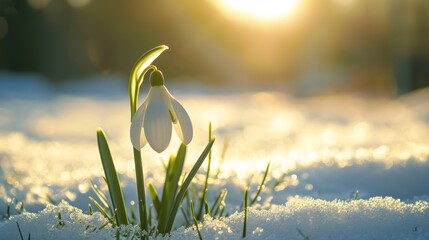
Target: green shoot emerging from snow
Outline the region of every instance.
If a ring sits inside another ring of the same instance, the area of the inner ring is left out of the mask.
[[[243,230],[242,237],[244,238],[246,237],[247,227],[247,219],[248,203],[248,189],[246,188],[244,192],[244,213]]]
[[[21,240],[25,240],[24,239],[20,226],[18,222],[16,222],[20,237]],[[30,240],[31,239],[31,235],[29,232],[28,237],[27,239]]]
[[[194,223],[195,226],[200,240],[203,240],[199,227],[198,222],[195,215],[193,202],[191,200],[190,204],[192,215]]]
[[[191,121],[186,111],[180,103],[170,94],[165,85],[164,75],[151,63],[169,47],[162,45],[152,49],[144,54],[136,63],[131,72],[129,80],[129,88],[131,111],[131,120],[130,135],[133,148],[137,188],[139,216],[141,231],[141,235],[146,238],[150,235],[159,233],[164,234],[170,233],[179,208],[187,193],[188,187],[204,161],[211,151],[214,140],[211,135],[211,130],[208,144],[194,164],[191,170],[185,177],[182,173],[187,150],[187,144],[192,140],[193,130]],[[100,127],[97,131],[98,146],[109,192],[111,205],[102,191],[92,184],[94,190],[100,201],[90,197],[91,201],[112,224],[119,225],[137,222],[134,215],[134,205],[132,203],[131,220],[128,216],[118,174],[115,167],[109,148],[107,138]],[[170,142],[173,124],[178,136],[182,142],[176,155],[171,157],[166,168],[166,173],[162,196],[159,196],[153,184],[148,185],[150,194],[157,218],[157,226],[152,226],[152,218],[150,209],[146,203],[142,159],[140,151],[147,143],[159,153],[165,150]],[[148,95],[138,109],[138,97],[144,77],[150,71],[150,87]],[[201,204],[205,203],[204,196]],[[205,183],[205,192],[207,187],[207,183]],[[182,178],[183,182],[179,185]],[[92,211],[92,207],[88,208]],[[211,161],[211,154],[209,160]]]

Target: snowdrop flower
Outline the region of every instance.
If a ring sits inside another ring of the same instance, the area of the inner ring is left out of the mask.
[[[132,120],[130,131],[131,141],[135,149],[139,150],[148,143],[153,149],[159,153],[165,150],[168,146],[170,142],[172,133],[172,125],[174,125],[176,133],[182,142],[187,144],[192,140],[193,134],[192,123],[186,111],[183,107],[168,91],[164,84],[164,78],[161,71],[155,70],[150,74],[150,81],[151,87],[147,96],[143,103],[137,110]]]

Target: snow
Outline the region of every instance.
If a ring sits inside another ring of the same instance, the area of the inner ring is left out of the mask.
[[[96,212],[92,215],[85,215],[80,209],[70,206],[67,202],[63,201],[56,206],[49,204],[40,212],[38,214],[25,212],[22,214],[13,216],[6,222],[0,224],[1,239],[20,239],[20,234],[17,226],[17,222],[25,239],[30,234],[32,239],[108,239],[113,237],[115,232],[109,225],[101,230],[98,229],[108,221],[98,212]],[[58,219],[58,213],[61,213],[61,219]]]
[[[248,208],[247,239],[302,239],[306,236],[310,239],[345,239],[388,239],[392,240],[425,239],[429,238],[429,226],[427,221],[429,216],[429,203],[420,201],[410,204],[391,198],[374,197],[368,200],[330,201],[308,198],[295,198],[282,205],[273,205],[266,209]],[[0,223],[0,229],[2,239],[19,239],[18,222],[24,238],[30,234],[32,239],[114,239],[117,230],[109,224],[100,230],[107,220],[98,212],[91,215],[84,214],[80,209],[71,206],[64,201],[57,206],[49,205],[39,213],[25,213],[11,217],[7,222]],[[222,219],[213,219],[207,216],[199,226],[203,239],[242,239],[244,212],[237,212],[226,218]],[[181,227],[172,232],[171,236],[160,237],[156,239],[173,239],[177,240],[198,239],[197,233],[194,227],[185,228]],[[59,226],[58,213],[60,211],[62,224]],[[129,226],[128,231],[137,230]]]
[[[241,238],[243,213],[238,211],[243,199],[243,189],[250,185],[250,196],[254,195],[267,163],[271,161],[271,170],[257,205],[249,210],[248,239],[303,239],[297,228],[312,239],[424,239],[428,237],[427,210],[429,171],[429,89],[424,89],[400,98],[376,98],[363,95],[344,95],[297,98],[279,90],[265,91],[222,91],[192,86],[174,86],[167,83],[170,91],[186,108],[194,124],[194,139],[189,146],[187,168],[195,161],[207,142],[207,125],[212,120],[217,139],[213,151],[213,175],[219,170],[218,176],[211,181],[208,196],[210,202],[224,188],[228,190],[226,205],[229,216],[221,221],[206,218],[201,227],[204,239],[230,239]],[[100,178],[103,172],[97,149],[95,131],[100,126],[106,132],[127,202],[136,199],[134,168],[129,133],[129,106],[125,82],[119,81],[117,76],[91,78],[87,81],[78,81],[64,85],[49,85],[39,76],[0,73],[0,216],[4,216],[7,204],[25,203],[26,212],[16,215],[19,211],[13,208],[11,220],[0,222],[1,240],[5,235],[17,239],[17,220],[24,234],[30,233],[34,239],[93,239],[111,238],[116,233],[109,225],[99,231],[86,231],[82,229],[102,226],[105,221],[99,214],[87,215],[88,196],[95,196],[90,187],[90,178],[105,189]],[[142,149],[145,180],[160,188],[164,178],[162,161],[177,150],[179,140],[175,136],[168,149],[160,155],[148,148]],[[172,239],[198,238],[193,228],[178,228],[172,235]],[[58,210],[66,223],[64,227],[58,228]],[[224,161],[220,158],[225,144],[228,145]],[[350,200],[355,191],[359,191],[358,200]],[[198,178],[203,180],[203,168]]]
[[[366,200],[340,201],[327,201],[318,199],[304,198],[293,199],[284,205],[273,205],[267,210],[250,209],[248,213],[247,239],[305,239],[299,234],[298,229],[310,239],[427,239],[429,235],[429,227],[427,223],[428,207],[428,202],[417,202],[413,204],[407,204],[392,198],[383,198],[377,197]],[[206,218],[200,229],[204,239],[242,239],[243,219],[243,212],[233,214],[227,218],[222,220]],[[197,232],[191,228],[181,228],[172,233],[172,239],[197,239]]]

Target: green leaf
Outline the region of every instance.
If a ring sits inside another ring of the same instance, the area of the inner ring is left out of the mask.
[[[130,209],[130,216],[131,214],[130,220],[130,224],[135,225],[136,223],[135,207],[135,203],[136,202],[132,201],[129,203]]]
[[[210,176],[211,164],[212,156],[212,152],[210,149],[208,156],[208,163],[207,168],[205,181],[204,186],[202,190],[203,193],[201,198],[200,201],[200,206],[198,212],[198,213],[196,216],[198,220],[201,220],[203,212],[203,206],[206,204],[207,200],[208,185],[208,181]],[[209,124],[209,131],[208,140],[210,141],[212,138],[212,125],[210,121]],[[207,208],[206,209],[206,213],[208,213]]]
[[[96,207],[102,214],[105,218],[106,217],[109,221],[110,222],[114,224],[114,221],[111,216],[108,212],[106,208],[105,208],[93,198],[94,197],[89,196],[89,199]]]
[[[139,91],[142,81],[143,83],[144,76],[151,67],[150,66],[153,61],[164,51],[168,49],[168,47],[164,45],[160,45],[150,50],[142,55],[136,62],[131,71],[129,82],[129,90],[131,110],[131,120],[137,108]]]
[[[190,205],[191,211],[194,223],[195,226],[199,237],[199,240],[203,240],[201,233],[199,229],[198,222],[195,215],[193,202],[191,200]]]
[[[89,215],[93,215],[93,209],[91,204],[89,202],[88,207],[88,209]]]
[[[191,182],[201,166],[208,154],[212,147],[215,140],[216,139],[212,139],[207,145],[206,147],[196,162],[188,175],[182,185],[176,197],[175,196],[175,201],[172,209],[168,218],[168,220],[165,231],[163,232],[167,233],[170,232],[172,227],[180,205],[182,201]]]
[[[190,224],[189,217],[186,211],[183,207],[182,205],[181,210],[184,220],[186,221],[186,226],[189,226]]]
[[[153,204],[157,213],[158,216],[160,213],[161,202],[160,202],[157,191],[153,184],[152,183],[148,183],[149,192],[152,199]]]
[[[118,225],[123,224],[128,224],[128,219],[121,186],[120,185],[119,180],[113,161],[107,141],[103,131],[100,127],[97,131],[97,138],[99,150],[100,155],[105,175],[107,182],[110,195],[112,202],[113,208],[116,213],[116,217]]]
[[[90,179],[91,185],[91,187],[101,202],[105,208],[109,208],[113,214],[113,209],[110,205],[108,201],[106,196],[101,189],[99,189],[97,185],[91,180]]]
[[[251,201],[249,206],[252,206],[257,200],[257,199],[259,196],[263,188],[266,181],[267,176],[270,168],[270,161],[267,165],[263,178],[258,188],[258,190],[255,196],[252,201]]]
[[[182,173],[187,149],[186,145],[182,143],[179,148],[176,157],[171,157],[167,167],[166,178],[164,183],[164,187],[162,199],[161,204],[161,209],[160,213],[158,217],[158,228],[161,233],[165,233],[163,230],[166,226],[170,212],[174,204],[177,191],[179,184],[180,177]]]
[[[204,203],[205,213],[209,215],[210,216],[212,216],[211,213],[209,205],[208,204],[206,200]]]
[[[18,222],[16,222],[19,232],[21,240],[24,240],[20,226]]]
[[[227,195],[227,189],[223,189],[219,194],[215,200],[213,204],[211,209],[212,217],[216,217],[216,216],[223,206],[223,203]],[[221,217],[221,215],[218,216]]]

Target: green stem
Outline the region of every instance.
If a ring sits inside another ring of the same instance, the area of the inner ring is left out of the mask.
[[[206,174],[206,177],[203,189],[203,193],[200,204],[198,212],[197,219],[201,220],[203,209],[203,207],[207,200],[206,201],[207,196],[208,186],[208,181],[210,170],[211,163],[211,159],[209,156],[208,161],[208,166]]]
[[[139,92],[142,83],[144,79],[145,74],[150,70],[156,70],[157,68],[151,64],[162,52],[168,49],[168,47],[164,45],[160,45],[150,50],[142,55],[136,62],[131,71],[129,79],[129,91],[131,111],[131,122],[137,109]],[[140,224],[141,230],[146,230],[146,233],[149,234],[148,221],[147,214],[144,179],[142,162],[141,155],[140,151],[133,148],[134,157],[136,174],[136,178],[138,197],[139,203],[138,201],[140,220]]]
[[[142,231],[145,230],[147,234],[148,232],[147,216],[146,207],[146,203],[144,179],[142,162],[141,155],[140,151],[133,149],[134,151],[134,157],[135,165],[136,177],[137,189],[139,205],[140,226]]]
[[[197,217],[198,220],[201,220],[203,207],[207,201],[206,199],[207,197],[208,186],[208,182],[210,174],[212,158],[212,152],[211,147],[208,156],[208,164],[205,181],[203,189],[203,193],[200,204]],[[212,139],[212,125],[210,121],[209,124],[209,133],[208,140],[211,141]]]
[[[258,190],[255,196],[251,202],[250,201],[250,206],[252,206],[257,200],[266,181],[267,176],[270,168],[270,161],[267,165],[262,181],[259,186],[258,189]]]
[[[248,209],[248,188],[246,188],[244,192],[244,218],[243,229],[242,238],[244,238],[246,237],[247,227],[247,219],[248,215],[247,217],[248,211],[247,213]]]
[[[191,211],[194,223],[194,224],[196,227],[197,232],[199,237],[199,240],[203,240],[199,227],[198,222],[195,215],[193,202],[191,201],[190,203]]]

